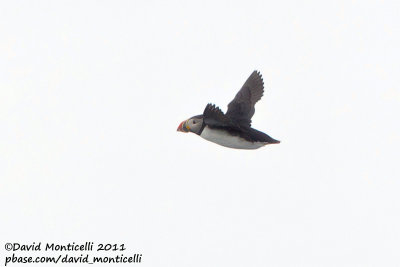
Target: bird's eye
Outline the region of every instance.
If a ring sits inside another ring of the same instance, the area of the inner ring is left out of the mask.
[[[193,124],[196,124],[196,122],[197,121],[193,120]]]

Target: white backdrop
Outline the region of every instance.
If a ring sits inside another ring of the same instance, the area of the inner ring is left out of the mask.
[[[93,242],[125,243],[127,249],[124,254],[142,253],[142,266],[399,266],[400,236],[399,126],[400,104],[399,1],[3,1],[0,5],[0,240],[1,265],[8,252],[3,248],[6,242],[30,243],[35,242],[76,243]],[[206,141],[193,134],[177,133],[176,128],[182,120],[201,113],[208,102],[215,103],[223,110],[255,68],[262,72],[266,87],[264,97],[256,106],[253,126],[279,140],[281,144],[250,151],[228,149]]]

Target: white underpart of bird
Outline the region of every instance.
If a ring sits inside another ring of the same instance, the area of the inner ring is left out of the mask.
[[[238,136],[234,136],[230,135],[227,131],[221,130],[216,130],[206,126],[200,135],[200,137],[204,138],[204,139],[209,141],[220,145],[226,147],[238,149],[256,149],[268,144],[267,142],[252,142],[245,140],[245,139]]]

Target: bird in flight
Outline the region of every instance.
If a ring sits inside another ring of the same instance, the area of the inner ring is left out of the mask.
[[[238,149],[256,149],[269,144],[277,144],[281,142],[274,139],[266,134],[251,127],[251,119],[255,112],[254,104],[260,100],[264,92],[264,84],[260,72],[254,71],[249,77],[234,98],[228,105],[228,109],[225,115],[217,106],[210,104],[207,105],[202,115],[194,116],[180,123],[177,130],[181,132],[192,132],[207,140],[226,147]]]

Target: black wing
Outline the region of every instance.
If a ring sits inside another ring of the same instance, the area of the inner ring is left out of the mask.
[[[263,95],[264,89],[264,85],[262,77],[260,73],[255,70],[246,81],[239,92],[237,93],[235,97],[228,105],[228,109],[226,113],[226,116],[236,123],[243,126],[251,127],[251,119],[255,112],[254,106],[256,102],[260,100]]]
[[[203,117],[205,124],[206,124],[212,127],[234,127],[234,125],[229,117],[226,116],[219,108],[212,104],[207,104],[207,105],[203,113]]]

